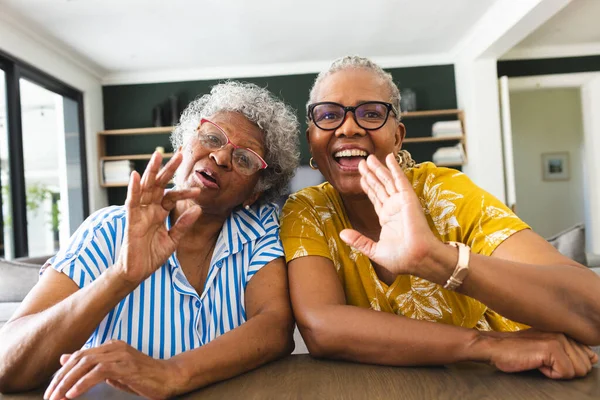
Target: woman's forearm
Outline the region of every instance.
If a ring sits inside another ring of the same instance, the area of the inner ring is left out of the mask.
[[[331,358],[367,363],[398,366],[440,365],[463,361],[488,361],[489,357],[482,341],[486,341],[478,331],[435,322],[421,321],[388,313],[346,305],[329,305],[297,314],[298,324],[311,354],[316,357]]]
[[[293,321],[288,312],[283,313],[267,312],[256,315],[240,326],[226,333],[200,348],[177,355],[169,360],[180,372],[182,378],[176,394],[182,394],[210,384],[230,378],[291,353],[293,349]]]
[[[600,278],[590,270],[571,265],[543,266],[517,263],[496,258],[475,255],[472,262],[473,267],[461,289],[462,293],[479,300],[503,316],[526,324],[544,331],[561,332],[584,344],[591,345],[600,345]]]
[[[114,308],[133,288],[114,274],[110,268],[90,285],[77,291],[63,300],[40,312],[24,316],[9,322],[0,332],[0,388],[6,391],[21,391],[36,387],[43,383],[60,367],[59,358],[62,354],[71,353],[81,348],[108,312]]]
[[[483,256],[472,253],[469,264],[469,273],[457,291],[480,301],[495,311],[508,318],[526,324],[544,331],[561,332],[584,344],[595,345],[600,344],[600,277],[591,271],[574,265],[536,265],[510,261],[496,257]],[[457,261],[457,250],[444,245],[439,251],[435,252],[423,266],[423,277],[443,286],[453,271]]]

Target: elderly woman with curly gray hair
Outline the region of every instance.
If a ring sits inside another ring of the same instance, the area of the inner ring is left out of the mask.
[[[54,374],[44,396],[52,400],[77,397],[101,381],[144,397],[167,398],[228,378],[290,353],[293,348],[293,321],[276,209],[270,202],[282,195],[298,163],[298,122],[293,112],[266,90],[251,84],[228,82],[214,86],[210,93],[189,104],[171,138],[177,152],[163,168],[161,155],[155,152],[142,176],[132,172],[125,205],[105,208],[90,216],[57,255],[46,262],[39,282],[0,333],[0,391],[24,391],[45,383]],[[175,189],[165,189],[174,176]]]

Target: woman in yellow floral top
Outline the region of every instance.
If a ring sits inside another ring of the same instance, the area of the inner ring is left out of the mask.
[[[466,360],[487,362],[506,372],[538,369],[550,378],[569,378],[586,375],[598,358],[588,346],[600,343],[600,277],[559,253],[495,198],[472,183],[464,173],[426,163],[415,165],[407,151],[400,149],[406,131],[399,119],[399,92],[390,75],[366,58],[346,57],[335,61],[329,69],[318,75],[310,94],[308,140],[312,154],[311,167],[318,168],[328,182],[301,190],[289,198],[282,212],[281,235],[289,267],[290,294],[297,323],[312,356],[400,366],[442,364]]]

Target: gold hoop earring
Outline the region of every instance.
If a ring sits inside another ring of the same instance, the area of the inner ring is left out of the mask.
[[[319,167],[314,164],[314,160],[312,156],[309,161],[309,165],[311,169],[315,170],[319,169],[317,168]]]

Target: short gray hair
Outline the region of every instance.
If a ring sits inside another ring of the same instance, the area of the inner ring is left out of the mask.
[[[184,146],[195,133],[201,119],[216,115],[221,112],[238,112],[260,128],[264,135],[265,150],[266,154],[264,158],[268,165],[266,169],[259,172],[261,176],[254,192],[263,192],[261,200],[265,202],[275,201],[287,192],[289,182],[293,176],[299,163],[299,125],[295,112],[267,90],[251,83],[229,81],[212,86],[211,92],[191,102],[183,112],[179,123],[175,128],[171,136],[171,142],[174,149]]]
[[[309,104],[316,102],[317,89],[320,83],[327,77],[336,72],[349,69],[365,69],[371,71],[385,82],[391,94],[389,101],[397,112],[394,117],[399,121],[400,119],[400,92],[398,86],[394,83],[392,75],[384,70],[378,65],[367,58],[356,56],[345,56],[334,60],[328,69],[319,73],[310,91],[309,100],[307,104],[307,111]]]
[[[307,111],[310,104],[316,102],[317,89],[320,83],[326,78],[336,72],[349,69],[364,69],[372,72],[378,77],[384,81],[390,92],[390,97],[389,101],[395,109],[395,119],[399,122],[401,118],[400,113],[401,113],[400,102],[401,97],[398,86],[394,83],[392,75],[384,70],[378,65],[367,58],[356,56],[345,56],[334,60],[328,69],[319,73],[310,91],[309,100],[307,104]],[[400,149],[396,157],[400,165],[404,169],[413,168],[416,164],[408,150]]]

